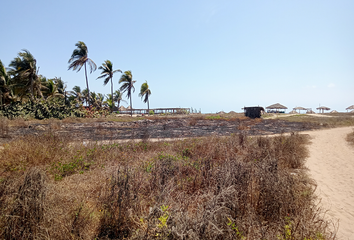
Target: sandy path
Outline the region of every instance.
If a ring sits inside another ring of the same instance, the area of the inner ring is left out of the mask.
[[[339,128],[317,131],[307,132],[312,138],[309,148],[310,157],[308,159],[306,164],[310,171],[310,176],[317,182],[318,186],[316,192],[322,200],[323,209],[329,209],[328,214],[334,221],[339,221],[339,228],[338,235],[339,239],[354,239],[354,147],[349,145],[345,139],[347,134],[353,131],[354,127]]]

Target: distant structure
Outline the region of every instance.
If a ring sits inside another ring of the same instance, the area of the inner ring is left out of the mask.
[[[292,108],[294,109],[292,110],[296,112],[298,110],[300,114],[301,109],[302,110],[308,111],[308,109],[303,107],[294,107],[296,108]]]
[[[288,109],[287,107],[278,103],[271,105],[267,107],[266,108],[268,113],[285,113],[285,110]]]
[[[245,116],[253,119],[258,118],[260,118],[263,110],[263,112],[265,111],[263,107],[256,106],[258,107],[246,107],[242,108],[244,109]]]
[[[349,106],[347,109],[346,107],[347,113],[348,111],[349,110],[354,110],[354,105]]]
[[[319,110],[319,113],[321,113],[321,110],[323,114],[325,112],[323,111],[328,111],[331,109],[329,107],[321,106],[315,109]]]
[[[130,114],[131,112],[134,114],[150,114],[152,111],[153,113],[154,114],[188,114],[192,111],[191,110],[190,108],[165,108],[147,109],[131,109],[131,107],[129,106],[124,110],[120,110],[119,113],[122,114]]]
[[[306,113],[307,114],[315,114],[315,112],[310,108],[309,108]]]

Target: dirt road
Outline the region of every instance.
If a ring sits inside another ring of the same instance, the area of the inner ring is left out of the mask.
[[[322,200],[322,204],[325,209],[329,209],[328,216],[339,223],[338,239],[354,239],[354,147],[348,144],[345,139],[347,134],[353,131],[354,127],[344,127],[325,130],[307,132],[311,137],[312,144],[308,146],[310,155],[307,161],[307,166],[310,171],[310,176],[317,182],[318,186],[316,192]]]

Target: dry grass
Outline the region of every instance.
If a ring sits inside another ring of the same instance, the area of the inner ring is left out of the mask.
[[[151,142],[146,139],[142,142],[130,142],[122,144],[113,143],[102,145],[94,143],[72,143],[70,137],[58,137],[50,130],[39,136],[26,136],[7,144],[0,154],[0,239],[143,239],[334,239],[329,227],[322,217],[322,211],[314,205],[314,185],[307,176],[304,167],[304,162],[307,155],[306,145],[307,141],[306,137],[295,134],[270,138],[248,137],[244,135],[233,135],[229,137],[219,137],[197,138],[171,142]],[[54,120],[51,124],[53,129],[58,126]]]
[[[354,126],[354,115],[350,113],[346,114],[342,113],[343,114],[331,115],[333,114],[327,115],[325,115],[330,117],[320,117],[303,114],[287,116],[280,118],[283,120],[293,122],[305,122],[317,124],[324,127],[333,127],[350,126]]]
[[[7,118],[1,117],[0,118],[0,138],[3,138],[8,137],[9,131],[9,120]]]
[[[346,139],[350,144],[354,145],[354,129],[353,132],[348,134]]]

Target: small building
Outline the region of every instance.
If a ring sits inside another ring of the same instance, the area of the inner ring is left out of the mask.
[[[321,106],[315,109],[319,110],[319,113],[321,113],[321,110],[323,114],[325,112],[323,111],[328,111],[331,109],[329,107]]]
[[[288,109],[287,107],[278,103],[271,105],[267,107],[266,108],[268,113],[285,113],[285,110]]]
[[[263,107],[256,106],[258,107],[244,107],[243,110],[244,108],[244,113],[246,117],[253,118],[251,119],[260,118],[263,110],[263,112],[265,111]]]

